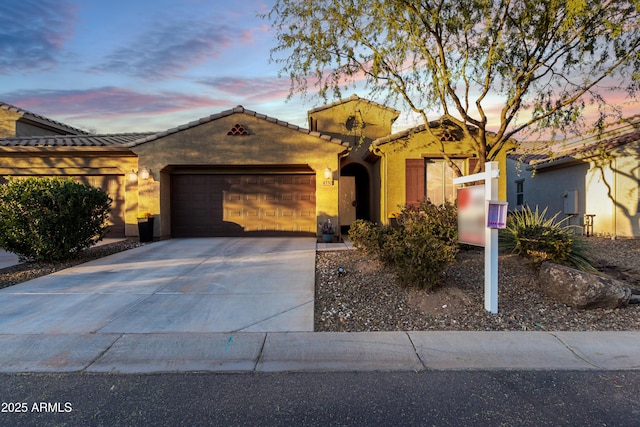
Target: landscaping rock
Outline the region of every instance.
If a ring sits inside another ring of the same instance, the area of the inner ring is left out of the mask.
[[[559,302],[571,307],[582,309],[607,308],[616,308],[626,306],[629,302],[632,293],[630,288],[620,281],[548,262],[544,262],[540,270],[540,284],[544,292]]]

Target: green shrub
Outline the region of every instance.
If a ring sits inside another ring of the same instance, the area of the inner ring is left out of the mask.
[[[441,205],[436,205],[425,199],[420,202],[417,206],[404,206],[400,214],[397,219],[401,226],[406,227],[411,224],[418,224],[426,233],[435,237],[448,245],[457,246],[458,242],[458,226],[457,207],[453,204],[446,202]]]
[[[349,239],[353,243],[354,247],[366,253],[378,255],[381,248],[381,242],[380,240],[382,231],[380,226],[369,221],[360,219],[356,219],[351,225],[348,232]]]
[[[349,237],[356,248],[374,255],[382,262],[394,268],[397,283],[403,286],[413,286],[430,289],[438,285],[440,281],[440,275],[449,263],[453,262],[458,249],[457,238],[457,214],[455,206],[450,204],[435,206],[427,201],[416,207],[403,207],[398,219],[399,227],[383,226],[360,220],[353,223],[349,231]]]
[[[73,258],[83,249],[87,248],[103,238],[107,230],[106,221],[112,200],[104,191],[87,185],[75,182],[71,179],[51,178],[28,178],[24,179],[11,179],[4,185],[0,185],[0,247],[16,254],[23,260],[58,261]]]
[[[534,212],[526,205],[522,210],[511,213],[507,220],[507,227],[500,231],[500,246],[521,256],[531,259],[537,263],[547,261],[575,267],[589,272],[594,270],[589,259],[585,242],[582,238],[574,233],[573,226],[563,224],[567,219],[557,221],[560,211],[550,218],[546,218],[547,208],[540,213],[537,206]]]

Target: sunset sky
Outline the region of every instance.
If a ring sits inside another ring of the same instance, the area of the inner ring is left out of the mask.
[[[100,133],[160,131],[241,105],[247,108],[307,128],[306,111],[320,105],[320,100],[295,98],[286,102],[290,84],[288,78],[278,78],[278,64],[269,64],[269,51],[275,44],[275,34],[258,15],[269,10],[274,0],[108,0],[3,0],[0,4],[0,100],[65,123]],[[404,114],[396,124],[396,131],[417,123]],[[358,95],[367,98],[366,91],[358,91]]]

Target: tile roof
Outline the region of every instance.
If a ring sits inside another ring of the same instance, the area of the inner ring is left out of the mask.
[[[534,166],[550,165],[560,161],[566,162],[567,160],[583,158],[592,156],[603,150],[608,151],[635,141],[640,141],[640,115],[625,119],[614,125],[610,126],[602,132],[585,135],[567,140],[559,141],[524,141],[519,143],[518,147],[510,154],[509,158]]]
[[[457,125],[448,119],[434,120],[428,123],[431,129],[443,128],[443,131],[441,136],[441,140],[446,142],[455,141],[463,138],[462,129]],[[387,136],[379,138],[373,141],[372,146],[378,146],[383,145],[394,141],[406,138],[416,133],[422,132],[426,130],[426,126],[423,124],[403,130]],[[469,125],[470,131],[478,130],[474,126]],[[491,132],[487,132],[487,134],[494,134]]]
[[[344,142],[341,140],[319,132],[309,130],[293,124],[246,109],[240,105],[232,109],[223,111],[180,126],[157,133],[148,135],[127,143],[127,147],[133,147],[145,143],[188,129],[235,114],[244,114],[252,116],[302,133],[312,135],[336,144],[348,146],[348,142]]]
[[[78,128],[73,127],[58,121],[53,120],[44,116],[37,114],[31,112],[7,103],[0,101],[0,109],[16,112],[26,118],[59,129],[72,134],[84,135],[88,135],[88,132]]]
[[[401,112],[385,105],[381,104],[362,98],[355,94],[353,94],[348,98],[339,100],[335,102],[312,109],[308,111],[308,115],[346,103],[352,101],[359,101],[396,113],[398,116]]]
[[[0,147],[116,147],[120,146],[126,148],[128,143],[150,135],[152,133],[125,133],[123,134],[89,135],[67,135],[45,136],[16,137],[0,138]]]

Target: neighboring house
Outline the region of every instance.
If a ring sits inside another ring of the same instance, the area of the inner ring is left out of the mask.
[[[48,118],[22,109],[0,101],[0,138],[13,137],[19,137],[43,135],[86,135],[88,133],[80,129],[75,128]]]
[[[610,126],[600,133],[555,143],[522,143],[508,158],[508,202],[511,210],[527,205],[533,209],[538,206],[540,210],[547,208],[549,217],[559,212],[559,219],[566,219],[566,223],[581,228],[584,233],[609,236],[640,237],[640,116],[634,116],[615,125]]]
[[[160,133],[100,135],[16,136],[0,139],[0,177],[43,176],[68,176],[104,189],[114,200],[111,218],[111,236],[138,236],[137,218],[148,212],[154,215],[155,238],[213,236],[279,235],[318,235],[320,223],[330,218],[342,234],[356,218],[386,223],[399,206],[427,197],[437,204],[453,197],[452,172],[443,162],[437,146],[441,144],[467,174],[475,165],[470,143],[461,139],[461,132],[450,124],[434,123],[437,141],[420,127],[392,135],[390,130],[400,111],[354,96],[308,111],[309,130],[239,106]],[[73,128],[60,124],[63,130]]]

